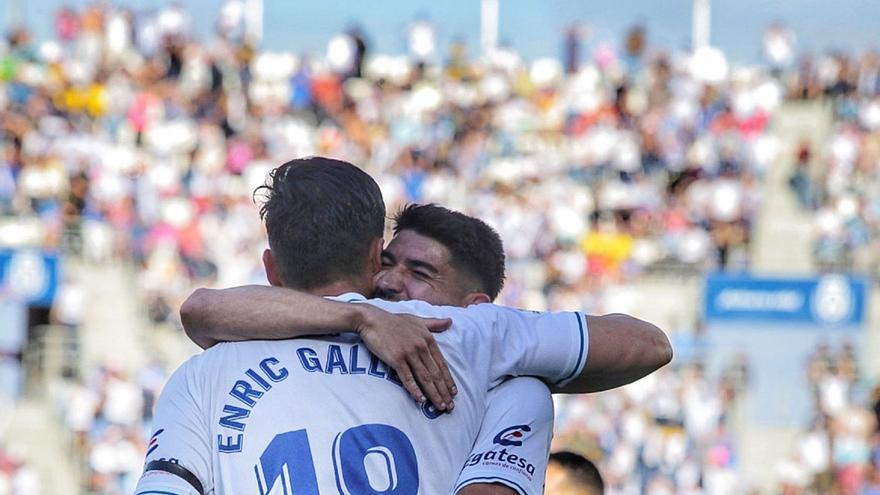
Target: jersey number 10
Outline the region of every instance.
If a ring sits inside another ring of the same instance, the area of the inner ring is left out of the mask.
[[[333,442],[333,464],[337,487],[341,495],[353,494],[416,495],[419,487],[417,458],[412,443],[402,431],[390,425],[376,424],[366,424],[348,429],[337,435]],[[276,435],[260,456],[260,465],[265,483],[261,482],[260,469],[254,465],[260,495],[266,495],[280,478],[286,495],[319,495],[317,478],[306,429],[301,429]],[[383,487],[375,487],[371,482],[366,465],[385,467],[387,476]],[[287,469],[289,483],[284,477],[284,465]]]

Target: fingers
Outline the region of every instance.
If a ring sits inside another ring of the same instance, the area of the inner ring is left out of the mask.
[[[429,400],[439,411],[446,411],[449,407],[451,400],[447,400],[437,387],[437,382],[434,378],[434,374],[427,368],[420,357],[411,359],[410,364],[417,381],[424,391]]]
[[[425,347],[420,350],[420,357],[425,368],[429,374],[429,378],[441,397],[443,402],[448,406],[447,409],[450,410],[454,407],[452,402],[454,393],[451,388],[454,387],[454,380],[450,386],[451,376],[446,361],[439,348],[436,342],[432,337],[427,337],[425,343]],[[435,406],[438,404],[434,402]]]
[[[445,384],[446,388],[452,396],[456,395],[458,392],[457,387],[451,373],[445,358],[442,353],[436,341],[432,340],[429,345],[429,351],[434,362],[437,363],[442,379]]]
[[[452,325],[452,320],[448,318],[422,318],[422,321],[429,331],[436,333],[442,332],[448,329]]]
[[[401,380],[405,389],[410,395],[413,400],[419,403],[425,402],[426,398],[423,392],[419,386],[407,362],[402,360],[394,369]]]

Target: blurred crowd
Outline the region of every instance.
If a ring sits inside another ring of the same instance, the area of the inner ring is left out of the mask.
[[[79,474],[86,494],[122,495],[132,493],[143,469],[144,452],[148,449],[147,439],[152,427],[151,420],[155,401],[168,376],[164,367],[155,363],[144,368],[134,376],[129,376],[117,362],[108,364],[87,374],[84,379],[60,384],[55,396],[57,410],[69,435],[69,447],[78,464]]]
[[[595,461],[604,475],[608,495],[736,494],[757,493],[756,482],[743,474],[737,451],[738,440],[731,428],[741,407],[739,398],[748,397],[749,363],[738,356],[725,366],[716,378],[707,377],[698,358],[683,365],[663,370],[624,388],[598,394],[579,396],[555,395],[556,421],[553,449],[575,451]],[[799,435],[792,452],[772,465],[776,495],[875,495],[880,493],[880,386],[864,382],[853,344],[844,342],[835,349],[827,343],[817,346],[805,364],[806,378],[814,398],[811,420]]]
[[[19,456],[0,448],[0,495],[39,495],[41,492],[41,485],[39,477],[35,469],[31,466],[23,461]]]
[[[826,99],[832,106],[834,124],[825,142],[804,141],[796,150],[796,167],[789,181],[802,209],[814,212],[816,236],[814,244],[814,256],[818,267],[827,270],[850,270],[872,277],[880,276],[880,250],[877,241],[880,230],[880,122],[880,53],[873,51],[859,57],[838,53],[816,58],[804,58],[788,80],[789,98],[807,100]]]
[[[588,56],[527,62],[504,48],[485,58],[469,58],[463,45],[452,46],[446,55],[437,54],[430,25],[423,23],[410,29],[413,52],[405,57],[374,54],[356,28],[330,39],[326,55],[257,51],[239,31],[235,9],[223,9],[211,39],[195,40],[188,12],[176,5],[147,14],[107,6],[58,12],[55,39],[35,45],[25,30],[13,32],[2,52],[0,106],[0,246],[58,246],[97,261],[123,257],[137,263],[151,317],[159,323],[173,317],[180,302],[195,285],[226,286],[261,280],[259,254],[265,242],[251,194],[270,168],[293,157],[317,153],[344,158],[364,167],[380,181],[391,212],[406,202],[438,202],[481,217],[498,229],[508,248],[510,279],[502,302],[546,309],[578,305],[608,281],[625,281],[664,263],[695,270],[748,267],[751,225],[760,201],[757,180],[775,156],[777,145],[764,129],[782,97],[782,86],[758,69],[732,69],[712,52],[703,59],[648,49],[645,30],[633,29],[621,50],[600,42]],[[569,41],[570,50],[580,50],[577,37]]]
[[[836,350],[824,343],[818,347],[810,357],[806,366],[807,376],[814,395],[815,416],[799,439],[797,450],[788,458],[780,461],[776,467],[776,474],[780,482],[780,492],[784,495],[829,494],[850,495],[874,495],[880,493],[880,386],[875,386],[869,397],[860,397],[858,392],[862,385],[854,348],[846,343]]]
[[[553,396],[556,403],[556,419],[553,449],[573,450],[596,462],[605,480],[606,495],[746,494],[756,487],[739,472],[735,435],[730,430],[737,400],[747,387],[749,371],[746,361],[736,359],[728,365],[719,377],[709,378],[698,361],[676,369],[666,368],[624,388],[598,394],[578,396]]]

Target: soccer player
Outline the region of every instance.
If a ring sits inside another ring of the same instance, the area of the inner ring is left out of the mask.
[[[459,385],[456,410],[450,415],[407,400],[400,377],[362,346],[386,338],[405,340],[406,336],[363,326],[363,315],[372,312],[358,293],[368,292],[380,264],[384,207],[376,182],[353,165],[333,160],[314,158],[290,162],[276,169],[262,213],[267,224],[270,248],[263,256],[270,282],[355,304],[340,304],[302,294],[301,303],[318,311],[349,309],[352,329],[361,331],[293,341],[260,341],[219,344],[184,364],[170,379],[158,404],[145,472],[135,493],[267,493],[279,489],[295,493],[449,493],[481,422],[487,391],[511,374],[544,376],[558,386],[581,392],[589,388],[582,378],[589,343],[606,339],[615,329],[622,338],[633,332],[666,343],[661,331],[647,323],[629,318],[585,317],[577,313],[557,314],[530,313],[482,304],[463,309],[435,307],[419,302],[394,303],[372,300],[367,303],[394,312],[406,312],[428,317],[451,317],[454,325],[436,338]],[[325,320],[312,329],[339,333],[337,323]],[[671,358],[668,346],[654,369]],[[419,357],[431,356],[427,344]]]

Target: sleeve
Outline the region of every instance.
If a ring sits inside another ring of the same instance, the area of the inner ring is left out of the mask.
[[[587,322],[583,314],[576,312],[538,312],[503,307],[492,304],[477,304],[464,308],[444,306],[435,306],[419,301],[391,302],[372,299],[366,302],[391,312],[438,318],[449,317],[454,321],[451,330],[435,335],[438,340],[458,341],[454,345],[461,350],[469,363],[480,368],[481,374],[488,379],[489,388],[496,386],[503,380],[513,376],[535,376],[548,379],[556,386],[563,386],[579,375],[586,364],[589,343]]]
[[[205,495],[213,493],[211,466],[210,430],[198,399],[199,389],[192,359],[179,368],[170,378],[163,390],[157,403],[154,418],[154,427],[147,448],[144,472],[137,485],[135,495],[169,494],[180,495]]]
[[[465,347],[468,352],[479,352],[480,356],[471,356],[471,363],[485,362],[489,369],[488,377],[493,387],[510,376],[535,376],[545,378],[558,387],[565,385],[581,373],[587,360],[589,341],[586,320],[583,314],[576,312],[565,312],[555,313],[527,311],[486,304],[470,306],[467,311],[479,312],[475,321],[476,331],[468,331],[464,338],[480,339]]]
[[[459,476],[454,493],[469,485],[483,483],[498,483],[508,486],[520,495],[539,495],[543,493],[544,481],[553,431],[553,405],[549,389],[539,380],[527,376],[508,380],[489,392],[487,407],[476,442]]]

